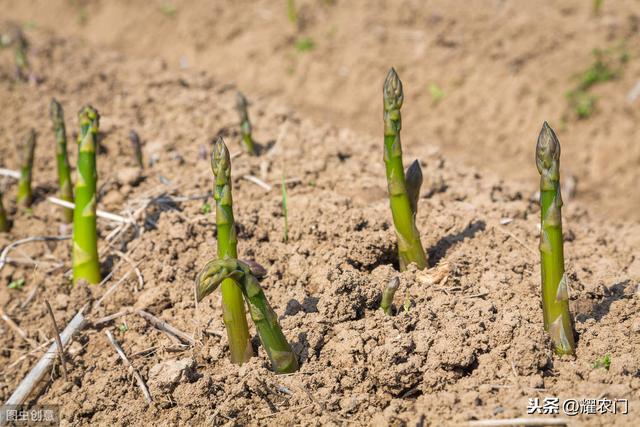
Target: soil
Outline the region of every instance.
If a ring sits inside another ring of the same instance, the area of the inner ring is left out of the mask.
[[[602,98],[598,113],[586,121],[569,120],[559,135],[563,148],[563,165],[580,179],[574,198],[567,197],[563,212],[571,301],[579,337],[576,357],[556,357],[542,328],[539,287],[537,180],[530,161],[532,145],[543,117],[559,117],[567,106],[563,93],[571,75],[590,60],[589,45],[623,39],[637,44],[631,2],[605,6],[602,16],[594,17],[576,1],[546,9],[524,4],[494,3],[484,12],[437,3],[427,12],[409,0],[396,10],[384,5],[382,14],[362,1],[322,5],[302,1],[300,34],[312,34],[318,41],[317,49],[299,56],[288,45],[295,34],[272,4],[260,0],[250,13],[238,12],[248,4],[217,6],[188,23],[206,3],[178,6],[174,16],[125,2],[78,2],[88,9],[85,24],[59,25],[60,14],[70,14],[72,2],[37,2],[37,27],[25,32],[32,45],[30,57],[39,84],[15,82],[12,53],[0,50],[0,167],[17,169],[16,145],[31,126],[40,132],[34,175],[36,200],[30,213],[15,207],[15,182],[3,179],[4,201],[14,220],[12,232],[0,235],[0,248],[23,237],[69,234],[59,221],[61,211],[45,199],[56,194],[54,148],[48,115],[49,98],[56,96],[65,107],[68,134],[77,128],[74,113],[88,100],[100,110],[99,208],[136,219],[139,229],[118,231],[116,222],[99,220],[103,276],[114,273],[104,285],[70,287],[69,241],[24,244],[12,250],[0,273],[0,305],[37,346],[53,338],[44,302],[50,301],[59,325],[65,325],[88,302],[91,321],[130,307],[145,310],[197,339],[195,346],[184,346],[134,314],[81,331],[69,348],[66,381],[57,365],[28,401],[61,405],[62,425],[456,425],[470,420],[526,416],[529,397],[629,399],[629,415],[580,415],[570,425],[636,426],[640,401],[640,278],[638,193],[624,194],[637,177],[637,108],[622,101],[640,62],[631,60],[622,78],[599,87],[613,95]],[[229,362],[218,292],[195,307],[192,284],[199,268],[215,256],[215,214],[206,212],[213,180],[206,154],[213,136],[224,136],[233,154],[240,153],[234,82],[247,91],[260,157],[237,155],[233,161],[234,209],[238,228],[240,257],[255,260],[268,270],[262,284],[301,363],[300,373],[276,376],[256,339],[257,356],[240,368]],[[398,273],[394,233],[387,201],[380,140],[380,80],[394,55],[408,92],[404,110],[405,159],[420,158],[425,178],[416,220],[433,270]],[[4,323],[0,324],[0,400],[5,401],[42,353],[32,348]],[[123,365],[104,335],[109,328],[150,388],[154,403],[148,407],[129,370]],[[384,285],[396,274],[402,279],[393,317],[377,310]],[[138,172],[127,136],[135,128],[143,141],[146,169]],[[436,75],[448,95],[436,105],[415,87],[425,87]],[[202,69],[233,53],[265,67],[222,64]],[[9,18],[28,20],[25,3],[7,1]],[[251,21],[264,18],[261,44],[250,45]],[[285,229],[280,184],[287,178],[288,242],[283,240]],[[347,74],[340,78],[325,75],[335,64],[348,59]],[[177,67],[176,51],[202,66]],[[272,186],[270,192],[243,178],[254,174]],[[156,36],[131,44],[132,37],[145,33],[146,24]],[[432,21],[426,40],[411,31]],[[542,46],[559,48],[548,56],[530,55]],[[10,289],[5,285],[25,278],[24,289]],[[593,366],[608,353],[610,369]],[[228,40],[212,57],[213,41]],[[287,58],[296,66],[292,75],[284,72]],[[319,37],[335,21],[336,34]],[[354,41],[346,52],[337,48],[344,40]],[[561,35],[547,31],[562,20]],[[92,306],[122,279],[96,309]],[[494,48],[493,60],[479,53]],[[415,42],[395,50],[399,40]],[[131,270],[137,264],[143,283]]]

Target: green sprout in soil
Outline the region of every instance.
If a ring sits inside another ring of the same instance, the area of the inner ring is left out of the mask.
[[[129,137],[134,153],[135,160],[137,165],[140,169],[144,169],[144,165],[142,151],[141,144],[139,136],[135,130],[130,130]]]
[[[3,205],[2,198],[2,192],[0,192],[0,232],[5,232],[9,231],[10,227],[10,223],[7,217],[6,212]]]
[[[600,12],[604,2],[604,0],[593,0],[592,3],[592,8],[594,15],[596,15]]]
[[[419,192],[422,181],[422,174],[420,165],[417,160],[412,163],[405,175],[402,157],[402,151],[400,138],[401,122],[401,115],[400,111],[403,101],[402,83],[393,67],[386,77],[383,88],[384,112],[384,158],[390,203],[394,225],[398,241],[398,249],[400,270],[404,271],[411,263],[416,263],[417,267],[421,270],[427,267],[427,260],[415,222]]]
[[[201,206],[200,211],[203,214],[208,214],[211,212],[212,208],[210,203],[206,202]]]
[[[602,368],[606,368],[604,369],[609,370],[611,363],[611,358],[610,354],[607,354],[602,357],[598,359],[594,362],[593,367],[595,369]]]
[[[394,297],[397,290],[399,286],[400,282],[399,278],[395,275],[388,283],[383,292],[380,307],[386,315],[392,315],[392,306]]]
[[[220,259],[209,262],[199,274],[196,281],[196,294],[198,301],[211,293],[222,283],[229,281],[242,293],[248,305],[250,315],[255,325],[261,341],[270,360],[274,371],[278,373],[292,373],[298,369],[298,362],[296,356],[283,333],[276,314],[270,306],[262,289],[248,265],[233,258],[225,257]]]
[[[281,180],[282,202],[282,209],[284,221],[284,231],[283,240],[285,243],[288,242],[288,216],[287,197],[286,182],[285,184],[284,173]]]
[[[173,4],[166,2],[161,5],[160,6],[160,10],[165,16],[169,17],[173,17],[175,16],[177,12],[177,8]]]
[[[72,255],[73,275],[74,284],[83,279],[92,284],[99,283],[101,279],[97,243],[96,205],[97,185],[96,150],[100,116],[94,108],[88,105],[81,109],[78,114],[80,126],[80,133],[78,137],[78,151],[77,170],[75,190],[76,200],[74,212],[73,243]]]
[[[31,129],[28,134],[20,151],[21,157],[20,159],[21,163],[17,199],[18,205],[22,206],[27,208],[31,206],[33,200],[32,187],[32,178],[34,155],[37,137],[35,130]]]
[[[437,84],[435,83],[431,83],[428,89],[432,99],[434,103],[438,103],[440,101],[444,98],[445,94],[441,87]]]
[[[254,146],[254,142],[252,138],[252,128],[248,114],[248,103],[245,97],[241,92],[237,92],[236,97],[236,109],[239,115],[243,147],[246,152],[251,155],[256,155],[256,151]]]
[[[628,59],[628,54],[624,46],[616,49],[595,49],[593,52],[595,59],[594,63],[586,70],[578,76],[578,84],[576,88],[570,91],[566,95],[570,106],[578,118],[583,119],[587,118],[592,115],[595,110],[598,98],[589,92],[591,88],[600,83],[617,79],[622,75],[623,65],[627,63]]]
[[[128,325],[124,322],[119,325],[118,326],[119,331],[124,334],[125,333],[129,330]]]
[[[293,24],[297,24],[298,19],[297,12],[295,4],[295,0],[287,0],[287,13],[289,21]]]
[[[536,148],[536,165],[541,176],[540,185],[541,231],[539,250],[541,257],[541,273],[544,326],[550,335],[557,354],[573,354],[575,349],[573,323],[569,308],[568,281],[564,268],[563,242],[561,208],[563,204],[560,191],[559,175],[560,155],[560,144],[554,132],[549,125],[545,122],[539,135]]]
[[[26,283],[24,278],[20,278],[15,280],[14,280],[9,283],[8,286],[9,289],[20,290],[22,290]]]
[[[226,257],[237,258],[237,237],[234,219],[233,210],[230,154],[222,138],[219,137],[214,145],[211,160],[212,170],[215,178],[214,197],[216,204],[217,243],[217,254],[219,260]],[[230,358],[233,363],[240,365],[251,358],[253,354],[243,300],[242,291],[233,279],[225,279],[221,283],[223,318],[227,332],[230,351]]]
[[[295,45],[296,50],[301,53],[307,52],[312,50],[315,48],[315,44],[313,40],[309,37],[301,37],[296,40]]]
[[[50,106],[50,114],[56,141],[56,156],[59,191],[59,198],[73,204],[73,193],[71,179],[71,170],[69,164],[67,152],[67,139],[64,119],[64,115],[62,107],[56,99],[52,98]],[[68,224],[73,221],[73,209],[64,207],[63,210],[63,221]]]

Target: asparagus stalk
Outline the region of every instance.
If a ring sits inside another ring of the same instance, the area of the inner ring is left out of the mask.
[[[15,39],[16,44],[15,51],[15,56],[16,70],[17,78],[26,81],[29,79],[29,63],[27,57],[27,53],[29,44],[21,29],[17,28],[15,32]]]
[[[73,203],[73,193],[71,181],[71,172],[68,159],[67,150],[67,139],[64,118],[64,114],[61,104],[53,97],[50,106],[50,113],[56,140],[56,155],[59,190],[59,195],[60,199]],[[68,224],[73,221],[73,209],[69,208],[63,208],[63,221]]]
[[[398,277],[394,276],[388,283],[385,289],[384,289],[380,305],[380,309],[381,308],[385,314],[389,315],[393,313],[391,313],[393,300],[396,292],[399,286],[400,281]]]
[[[296,356],[283,333],[278,321],[277,316],[269,304],[263,291],[248,264],[226,256],[225,258],[209,262],[199,274],[196,283],[196,294],[198,301],[214,291],[221,282],[230,281],[241,290],[248,306],[251,317],[256,327],[262,343],[275,371],[279,373],[292,373],[298,369],[298,362]]]
[[[99,125],[99,113],[92,107],[88,105],[82,108],[78,114],[80,126],[80,133],[78,137],[78,151],[77,170],[75,190],[76,200],[74,212],[73,242],[72,259],[74,284],[83,279],[92,284],[99,283],[101,279],[97,243],[96,204],[97,173],[96,166],[96,157],[97,137]]]
[[[216,204],[217,243],[217,254],[219,259],[226,257],[237,258],[237,238],[233,213],[232,201],[231,164],[229,152],[222,138],[219,137],[214,145],[211,161],[212,170],[215,177],[214,197]],[[227,332],[230,350],[230,358],[233,363],[241,365],[252,357],[253,351],[251,346],[241,289],[231,279],[223,280],[221,285],[222,297],[223,319]]]
[[[33,199],[31,181],[32,183],[32,177],[34,154],[36,143],[36,134],[35,130],[31,129],[25,140],[21,150],[21,165],[17,199],[18,205],[29,208],[31,206]]]
[[[0,232],[5,232],[9,231],[10,227],[10,224],[6,215],[6,213],[3,206],[2,199],[2,194],[0,191]]]
[[[236,99],[236,108],[238,112],[240,119],[240,126],[243,144],[243,146],[246,152],[251,155],[256,155],[256,151],[252,137],[252,129],[250,121],[248,115],[248,103],[245,97],[241,92],[237,92]]]
[[[536,149],[536,165],[541,176],[540,185],[541,229],[540,243],[542,292],[543,306],[544,326],[550,335],[554,344],[555,349],[558,354],[573,354],[575,349],[573,324],[568,301],[567,277],[564,268],[563,243],[561,209],[563,203],[561,197],[559,180],[560,144],[554,132],[549,125],[545,122],[538,137]]]
[[[129,138],[131,142],[133,148],[136,161],[140,169],[144,169],[144,165],[143,160],[141,145],[139,136],[135,130],[131,130],[129,134]]]
[[[383,88],[384,112],[384,158],[392,215],[398,242],[399,262],[401,271],[405,270],[409,264],[415,263],[419,269],[424,269],[427,265],[427,258],[420,239],[420,235],[415,224],[415,217],[417,210],[417,198],[422,180],[422,175],[419,163],[415,162],[409,169],[407,174],[412,187],[407,186],[402,159],[402,151],[400,138],[401,122],[401,115],[400,111],[403,101],[403,95],[402,84],[395,70],[391,68],[385,80]]]

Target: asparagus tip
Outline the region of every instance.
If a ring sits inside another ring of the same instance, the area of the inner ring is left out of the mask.
[[[226,145],[222,137],[218,136],[214,144],[211,156],[211,164],[214,175],[217,175],[220,168],[226,169],[226,165],[230,164],[230,154]]]
[[[405,175],[405,179],[407,191],[410,200],[413,213],[416,214],[417,212],[417,204],[419,197],[420,193],[420,189],[423,182],[423,176],[419,160],[415,159],[406,171]]]
[[[383,92],[385,103],[390,105],[397,109],[401,107],[403,100],[403,92],[402,83],[397,73],[393,67],[389,71],[385,79],[383,88]]]
[[[239,110],[243,110],[247,108],[248,104],[246,97],[244,96],[242,92],[238,91],[236,93],[236,108]]]
[[[560,146],[556,134],[546,121],[545,121],[539,134],[536,146],[536,162],[538,170],[541,174],[544,169],[548,169],[551,165],[553,161],[558,159],[560,155]]]

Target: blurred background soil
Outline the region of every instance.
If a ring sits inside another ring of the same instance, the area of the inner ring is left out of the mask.
[[[251,98],[274,97],[292,106],[303,115],[373,135],[381,135],[381,85],[388,67],[395,66],[405,84],[404,137],[407,148],[422,144],[436,145],[447,157],[500,175],[504,180],[536,190],[537,174],[533,160],[534,141],[544,119],[556,129],[563,148],[563,174],[566,188],[601,218],[640,221],[640,193],[636,188],[640,175],[640,109],[640,59],[640,11],[636,0],[603,1],[597,11],[593,1],[569,0],[563,2],[478,0],[460,2],[423,0],[296,0],[297,20],[293,24],[287,13],[286,1],[260,0],[158,0],[133,2],[124,0],[2,0],[3,16],[33,27],[45,27],[63,35],[79,36],[93,46],[106,46],[133,56],[164,58],[169,68],[202,68],[222,82],[235,84]]]

